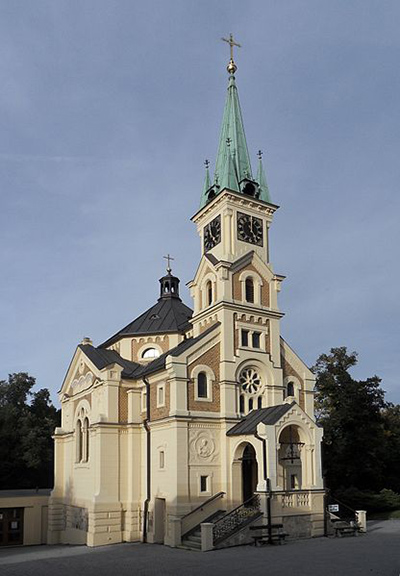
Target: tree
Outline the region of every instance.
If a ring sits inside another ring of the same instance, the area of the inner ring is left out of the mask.
[[[376,376],[359,381],[352,378],[349,371],[357,362],[356,352],[348,353],[346,347],[331,348],[330,354],[322,354],[318,359],[313,369],[317,377],[316,386],[316,402],[317,420],[324,428],[323,455],[323,465],[328,487],[333,491],[340,487],[356,487],[360,489],[380,490],[385,487],[385,458],[386,438],[383,412],[388,407],[384,399],[384,392],[380,386],[381,380]]]
[[[45,388],[35,392],[31,392],[36,383],[35,379],[26,373],[9,374],[8,381],[0,381],[0,489],[20,488],[51,487],[53,483],[53,442],[51,437],[55,427],[59,426],[60,412],[51,403],[49,391]]]

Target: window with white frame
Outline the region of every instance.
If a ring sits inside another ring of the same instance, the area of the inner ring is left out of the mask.
[[[213,371],[209,367],[205,365],[199,365],[195,367],[191,374],[191,378],[193,379],[194,387],[194,399],[197,401],[201,401],[212,402],[212,389],[215,378]]]
[[[249,343],[249,330],[243,329],[241,331],[241,345],[244,347],[248,347]]]
[[[245,301],[249,303],[254,303],[254,282],[252,277],[248,277],[245,281]]]
[[[252,347],[258,349],[260,348],[261,342],[261,333],[259,332],[254,331],[253,333],[252,331]]]
[[[211,280],[208,280],[206,286],[206,290],[207,306],[210,306],[213,302],[213,288]]]
[[[245,327],[240,328],[240,347],[245,348],[250,348],[256,350],[265,351],[266,334],[266,330],[264,329],[260,331],[261,325],[258,330],[254,330],[248,325]]]
[[[261,290],[263,285],[263,281],[261,277],[258,273],[254,271],[245,270],[240,274],[239,279],[241,286],[241,298],[242,302],[252,304],[261,305]]]
[[[160,469],[164,469],[165,467],[165,452],[164,450],[160,450],[159,453],[159,467]]]
[[[89,458],[89,451],[90,447],[89,440],[89,425],[90,427],[89,419],[87,415],[86,411],[82,406],[78,413],[78,417],[76,421],[75,431],[76,451],[76,463],[83,463],[88,462]]]
[[[160,352],[157,348],[153,347],[147,347],[142,353],[141,358],[147,360],[152,360],[160,356]]]
[[[147,392],[145,388],[143,388],[141,394],[141,408],[142,412],[146,411],[147,409]]]
[[[208,398],[208,383],[207,374],[204,372],[199,372],[199,373],[197,377],[197,398],[199,399],[203,399]]]
[[[210,491],[210,479],[208,475],[201,475],[200,478],[200,493],[209,493]]]
[[[161,407],[165,405],[165,385],[164,383],[162,384],[158,384],[157,387],[157,407]]]
[[[295,393],[294,384],[292,381],[289,381],[286,386],[286,397],[294,397]]]
[[[295,400],[299,402],[300,393],[301,385],[299,381],[296,377],[292,376],[285,378],[284,382],[283,395],[283,399],[289,402]]]

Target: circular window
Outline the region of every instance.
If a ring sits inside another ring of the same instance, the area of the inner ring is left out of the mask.
[[[241,373],[239,379],[240,384],[243,391],[249,394],[257,394],[260,390],[262,385],[260,376],[257,371],[253,368],[245,368]]]
[[[142,354],[142,358],[145,359],[152,359],[156,358],[160,356],[160,351],[155,348],[147,348]]]

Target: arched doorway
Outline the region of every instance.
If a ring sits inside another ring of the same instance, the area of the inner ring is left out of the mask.
[[[302,488],[303,477],[301,451],[303,444],[300,440],[300,436],[298,427],[294,425],[289,425],[283,429],[279,436],[278,467],[278,484],[288,491],[297,490]]]
[[[242,459],[242,498],[243,502],[245,502],[252,498],[256,489],[257,485],[257,465],[256,454],[254,448],[251,444],[247,444],[243,452]]]
[[[248,442],[241,442],[235,449],[232,465],[232,486],[231,497],[233,506],[238,506],[252,497],[257,487],[258,477],[258,463],[256,457],[256,452],[253,446]]]

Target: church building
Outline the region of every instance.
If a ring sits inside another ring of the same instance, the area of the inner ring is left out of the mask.
[[[277,206],[271,200],[260,152],[257,170],[253,172],[247,145],[235,77],[236,67],[232,52],[234,42],[231,35],[228,87],[215,168],[211,177],[208,164],[199,209],[192,218],[200,238],[202,254],[194,277],[188,284],[193,302],[193,310],[181,302],[180,281],[172,272],[169,258],[167,271],[154,288],[156,303],[98,346],[87,337],[77,346],[59,394],[62,410],[62,425],[55,430],[55,484],[49,502],[48,542],[96,545],[142,541],[210,549],[247,541],[249,527],[258,521],[281,526],[290,537],[312,537],[324,534],[324,494],[321,467],[321,441],[323,432],[314,419],[314,376],[281,335],[278,296],[284,277],[274,271],[270,258],[270,229]]]

